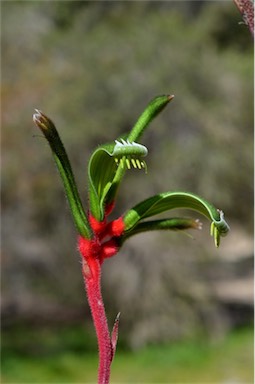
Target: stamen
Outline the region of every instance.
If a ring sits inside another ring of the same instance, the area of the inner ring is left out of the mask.
[[[138,168],[137,167],[135,160],[136,159],[131,158],[131,162],[134,168]]]
[[[141,164],[139,160],[140,159],[136,159],[136,163],[139,169],[141,169]]]
[[[124,159],[122,157],[120,160],[120,164],[123,169],[125,165]]]
[[[130,160],[129,158],[126,158],[126,162],[128,170],[129,169],[131,169]]]

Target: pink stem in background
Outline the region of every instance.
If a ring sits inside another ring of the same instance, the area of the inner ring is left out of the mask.
[[[234,0],[234,2],[238,8],[241,14],[246,25],[248,26],[251,33],[254,38],[254,4],[252,0]]]
[[[98,343],[99,353],[99,361],[98,380],[98,384],[108,384],[110,377],[110,366],[112,361],[113,355],[113,351],[105,310],[101,292],[101,267],[100,262],[97,258],[93,260],[93,270],[89,266],[84,258],[82,261],[82,271],[85,283],[88,300],[91,311],[94,324],[96,331]]]

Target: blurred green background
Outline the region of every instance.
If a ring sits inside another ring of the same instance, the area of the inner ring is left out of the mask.
[[[134,170],[128,173],[122,186],[116,208],[116,215],[152,194],[169,190],[184,190],[199,194],[224,211],[232,230],[219,249],[215,249],[205,221],[202,233],[193,232],[191,237],[181,233],[154,233],[141,235],[127,242],[118,256],[106,262],[103,268],[103,293],[110,325],[120,310],[121,316],[118,351],[112,368],[112,382],[197,383],[251,383],[253,379],[253,67],[253,41],[232,1],[145,1],[141,2],[33,1],[2,1],[2,8],[2,245],[2,383],[55,383],[96,382],[97,346],[82,279],[75,232],[61,184],[47,144],[33,124],[32,117],[35,108],[39,108],[54,121],[66,146],[83,199],[86,205],[87,187],[86,165],[92,150],[99,144],[112,140],[131,128],[146,105],[155,95],[174,94],[176,99],[152,122],[142,141],[149,149],[148,174]]]

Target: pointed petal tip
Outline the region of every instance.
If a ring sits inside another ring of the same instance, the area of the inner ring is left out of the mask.
[[[37,109],[35,109],[35,112],[32,116],[34,123],[38,124],[40,122],[40,118],[42,118],[43,114],[41,110]]]
[[[39,116],[43,115],[42,111],[36,108],[33,110],[35,110],[35,114],[34,112],[33,117],[35,116]]]

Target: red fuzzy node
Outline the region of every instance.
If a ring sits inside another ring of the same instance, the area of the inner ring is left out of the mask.
[[[124,231],[125,227],[125,225],[122,217],[119,218],[111,222],[107,225],[107,233],[109,236],[113,236],[118,237],[122,235]]]
[[[102,259],[107,258],[109,258],[113,256],[118,252],[119,248],[117,245],[115,240],[113,239],[110,240],[106,242],[102,245],[101,254]]]
[[[79,236],[78,241],[78,247],[79,251],[84,258],[87,259],[92,257],[97,258],[100,252],[100,244],[95,240],[94,239],[90,240],[85,238],[81,236]]]

